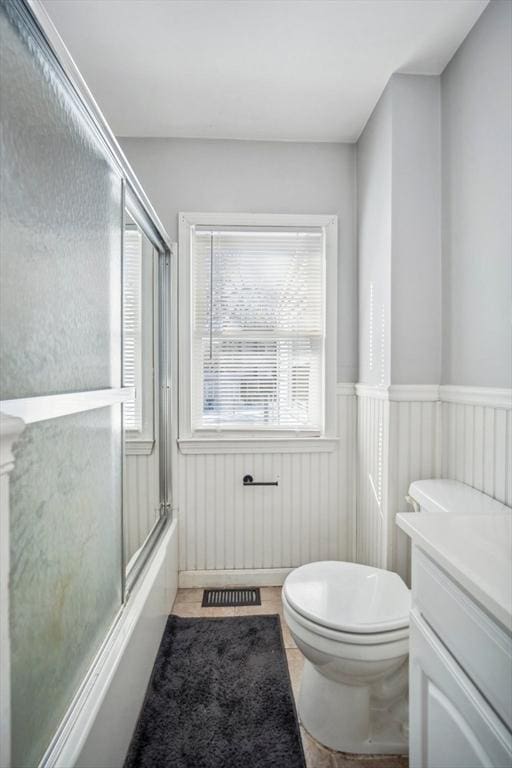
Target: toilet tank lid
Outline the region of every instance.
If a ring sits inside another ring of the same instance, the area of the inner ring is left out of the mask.
[[[463,515],[501,514],[512,513],[511,508],[470,486],[455,480],[443,479],[428,479],[412,482],[409,488],[409,494],[420,506],[424,511],[436,513]]]

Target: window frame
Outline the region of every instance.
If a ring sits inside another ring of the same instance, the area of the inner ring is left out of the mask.
[[[139,410],[140,418],[140,428],[128,427],[128,417],[125,409],[124,416],[124,424],[125,434],[128,439],[140,436],[143,428],[143,403],[139,401],[143,393],[142,378],[143,365],[142,361],[143,333],[142,325],[143,285],[143,256],[142,252],[143,240],[143,234],[135,223],[125,223],[123,237],[123,288],[122,292],[123,310],[123,326],[122,330],[123,340],[123,383],[127,386],[127,377],[125,356],[128,335],[125,328],[126,312],[126,301],[125,292],[127,265],[126,260],[126,242],[128,234],[138,235],[139,245],[137,256],[139,261],[138,268],[138,307],[137,307],[139,327],[133,331],[134,362],[133,380],[129,384],[135,388],[136,397],[133,403],[140,402]]]
[[[327,451],[334,450],[337,442],[336,433],[337,279],[337,232],[338,220],[336,215],[267,214],[189,212],[179,212],[179,223],[178,281],[179,289],[179,432],[178,442],[183,453],[224,453],[269,451]],[[266,427],[245,429],[213,428],[192,429],[191,418],[192,354],[192,289],[191,228],[197,225],[204,226],[293,227],[314,227],[323,229],[325,253],[325,329],[324,354],[323,428],[319,434],[310,431],[270,429]]]
[[[128,429],[124,430],[125,450],[126,455],[151,455],[155,441],[155,405],[158,395],[158,385],[155,364],[158,354],[158,340],[155,331],[158,321],[158,299],[157,286],[158,256],[154,245],[137,221],[129,222],[124,220],[124,228],[137,230],[141,236],[141,275],[140,298],[140,367],[136,397],[140,398],[141,418],[141,430]],[[127,211],[133,219],[132,213],[127,206]]]

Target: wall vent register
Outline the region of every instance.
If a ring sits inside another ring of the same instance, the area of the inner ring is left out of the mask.
[[[224,607],[247,606],[256,606],[261,605],[260,588],[224,588],[222,589],[205,589],[203,593],[202,607]]]

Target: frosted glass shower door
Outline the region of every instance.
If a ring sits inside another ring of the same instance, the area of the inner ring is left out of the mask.
[[[12,699],[12,766],[32,766],[38,764],[108,631],[121,604],[121,431],[120,406],[97,409],[28,425],[15,448],[15,465],[11,478],[10,510],[11,572],[11,601],[10,608]]]
[[[8,413],[20,406],[27,424],[15,448],[15,465],[10,478],[10,610],[12,766],[27,768],[39,764],[122,604],[122,509],[121,336],[121,251],[123,208],[123,178],[23,2],[0,3],[2,132],[1,156],[0,287],[0,409]],[[48,395],[60,396],[80,392],[81,411],[54,418],[50,409],[44,417]],[[113,405],[99,407],[93,390],[109,391]]]

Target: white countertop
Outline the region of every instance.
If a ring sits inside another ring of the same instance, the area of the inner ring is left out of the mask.
[[[412,539],[413,543],[422,549],[483,606],[486,611],[508,628],[512,630],[512,514],[474,515],[448,515],[423,513],[401,513],[397,515],[397,524]]]

